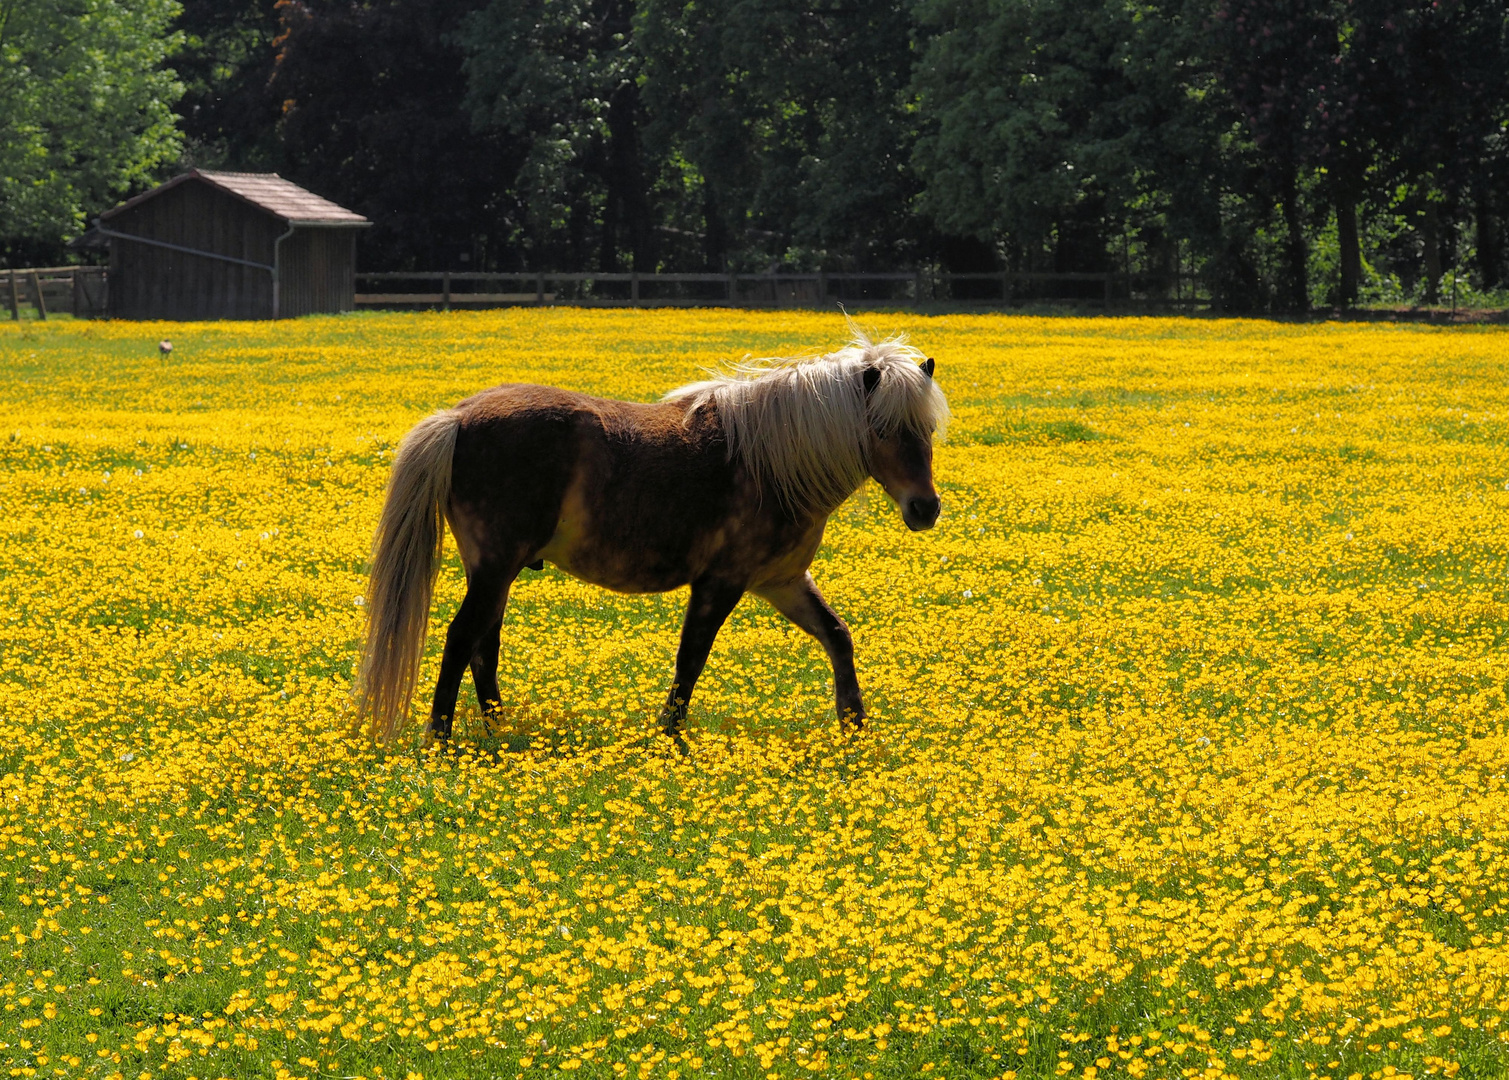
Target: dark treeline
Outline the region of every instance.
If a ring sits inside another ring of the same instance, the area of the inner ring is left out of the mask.
[[[157,29],[161,56],[137,61],[175,73],[176,129],[152,128],[156,158],[115,181],[112,198],[187,165],[277,171],[374,219],[360,255],[364,269],[617,270],[896,269],[1110,271],[1139,274],[1151,289],[1183,271],[1226,310],[1300,311],[1321,304],[1436,302],[1444,283],[1486,294],[1504,286],[1509,219],[1509,8],[1500,0],[841,0],[218,0],[188,0]],[[0,210],[11,259],[81,232],[83,216],[103,208],[97,183],[62,227],[25,232]],[[158,10],[166,0],[129,0]]]

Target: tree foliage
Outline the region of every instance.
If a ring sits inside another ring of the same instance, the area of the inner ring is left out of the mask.
[[[170,0],[0,0],[5,171],[0,236],[65,235],[87,213],[186,164],[276,170],[374,218],[361,259],[386,269],[886,269],[936,264],[957,270],[1110,271],[1144,295],[1184,288],[1191,278],[1224,309],[1300,311],[1314,303],[1352,303],[1368,291],[1430,300],[1451,268],[1469,268],[1484,289],[1503,283],[1509,198],[1509,11],[1500,0],[880,0],[856,4],[825,0],[187,0],[175,24]],[[175,72],[186,88],[174,125]]]
[[[178,156],[179,142],[171,108],[182,87],[165,63],[180,39],[171,24],[180,9],[173,0],[0,0],[0,236],[17,262],[34,252],[48,252],[83,230],[87,213],[107,207],[125,191],[154,177],[158,169]]]

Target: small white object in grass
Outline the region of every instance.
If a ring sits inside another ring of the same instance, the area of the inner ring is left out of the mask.
[[[173,346],[170,340],[166,340],[159,341],[159,353],[165,356],[169,354],[173,351]]]
[[[358,596],[353,599],[354,606],[360,607],[364,605],[364,597]]]
[[[144,534],[142,530],[138,529],[133,532],[134,538],[139,539],[143,538]]]
[[[135,756],[134,750],[133,752],[128,750],[120,755],[119,760],[128,763],[134,760]]]
[[[1345,538],[1348,542],[1354,539],[1354,534],[1350,531],[1345,534]]]
[[[963,596],[965,599],[969,599],[973,598],[973,594],[972,590],[967,589],[963,591]]]
[[[103,482],[109,482],[111,478],[111,473],[107,471],[103,475]]]
[[[1196,740],[1197,744],[1203,747],[1205,746],[1209,746],[1211,741],[1208,737],[1202,736]]]

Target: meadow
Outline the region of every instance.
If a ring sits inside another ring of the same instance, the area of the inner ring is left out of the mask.
[[[912,535],[873,485],[836,513],[813,574],[852,629],[873,726],[852,739],[839,733],[822,651],[750,597],[722,632],[690,712],[687,759],[654,736],[686,595],[618,597],[546,571],[522,575],[502,630],[503,715],[485,724],[466,683],[453,752],[377,746],[347,734],[368,549],[393,448],[412,422],[497,381],[534,381],[647,401],[721,360],[839,346],[845,329],[836,314],[561,310],[314,318],[279,324],[0,323],[0,1059],[8,1076],[131,1078],[703,1077],[1326,1077],[1503,1076],[1509,1051],[1509,650],[1509,334],[1493,328],[880,314],[862,320],[882,332],[905,330],[932,357],[956,415],[935,462],[944,515],[934,532]],[[441,573],[423,683],[463,584],[452,551]]]

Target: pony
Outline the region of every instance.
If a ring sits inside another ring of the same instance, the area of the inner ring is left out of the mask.
[[[356,686],[358,726],[365,719],[373,738],[388,743],[402,728],[415,687],[447,523],[455,539],[468,582],[463,601],[449,625],[431,704],[426,743],[449,739],[461,680],[469,666],[483,713],[499,708],[500,629],[510,589],[522,570],[550,563],[579,579],[627,594],[691,587],[670,690],[660,714],[660,727],[683,753],[687,706],[719,629],[746,591],[760,597],[818,642],[831,660],[840,730],[862,728],[867,717],[856,674],[851,631],[821,595],[809,571],[829,516],[870,477],[879,482],[913,532],[933,527],[941,506],[932,478],[933,437],[948,421],[948,404],[933,378],[935,363],[898,336],[874,343],[857,329],[847,347],[826,355],[744,360],[647,404],[605,399],[539,385],[504,383],[416,423],[397,449],[376,534],[366,599],[367,633]]]

